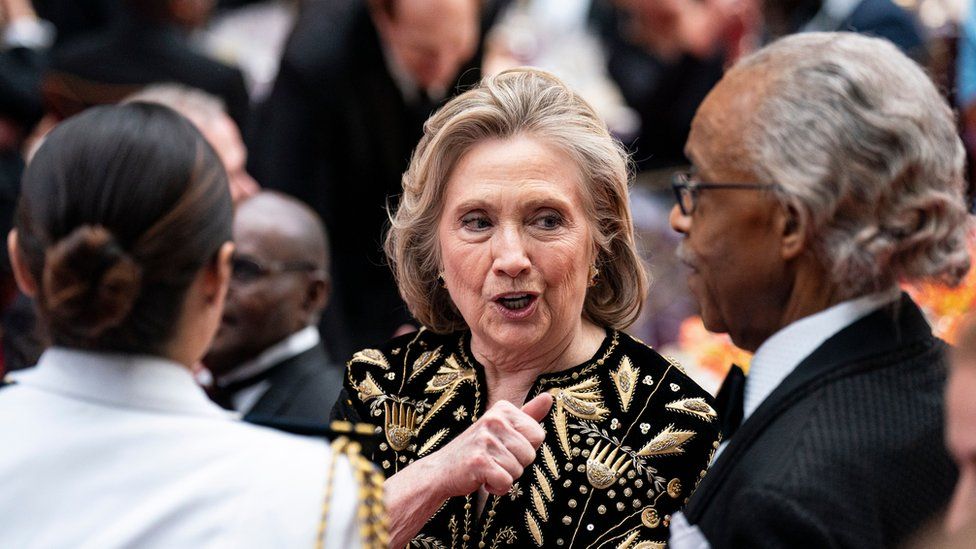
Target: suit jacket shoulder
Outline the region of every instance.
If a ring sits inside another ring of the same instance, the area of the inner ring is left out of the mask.
[[[271,385],[247,415],[291,420],[323,425],[328,423],[331,410],[340,392],[342,381],[342,370],[340,366],[331,363],[322,345],[318,345],[275,366],[269,380]]]
[[[944,345],[932,336],[920,312],[906,296],[901,302],[871,314],[834,336],[802,362],[741,427],[708,473],[686,512],[691,522],[699,525],[714,548],[748,546],[888,547],[896,545],[947,502],[954,480],[953,466],[943,446],[941,394],[945,379]]]

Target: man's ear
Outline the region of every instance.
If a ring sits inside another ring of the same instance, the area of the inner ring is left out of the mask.
[[[12,229],[8,234],[7,244],[9,257],[11,262],[12,268],[16,283],[22,292],[29,297],[34,298],[38,290],[38,286],[25,262],[22,257],[19,246],[19,241],[17,229]]]
[[[784,260],[790,260],[800,256],[807,248],[807,220],[793,204],[788,204],[780,207],[780,218],[778,221],[780,229],[781,239],[781,253]]]
[[[222,244],[216,256],[216,260],[207,266],[204,277],[204,294],[209,303],[218,298],[222,301],[228,288],[231,274],[231,260],[234,250],[234,244],[230,240]]]
[[[331,295],[331,282],[328,277],[320,273],[312,273],[308,284],[306,290],[305,298],[303,304],[303,309],[310,318],[317,318],[325,308]]]

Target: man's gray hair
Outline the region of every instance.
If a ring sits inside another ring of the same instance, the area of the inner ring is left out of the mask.
[[[159,104],[170,108],[187,118],[199,128],[208,127],[213,120],[227,116],[224,102],[219,98],[201,90],[183,85],[171,83],[150,85],[126,98],[124,102],[141,102]]]
[[[765,79],[765,90],[759,93],[757,107],[744,135],[752,171],[760,180],[779,184],[779,198],[800,216],[816,254],[831,271],[836,285],[849,297],[884,289],[899,281],[934,280],[956,285],[970,268],[966,240],[969,223],[965,199],[964,152],[953,113],[923,70],[888,41],[849,33],[808,33],[786,37],[742,60],[730,71]]]

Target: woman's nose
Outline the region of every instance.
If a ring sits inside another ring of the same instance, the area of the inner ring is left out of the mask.
[[[498,229],[492,237],[493,270],[500,276],[515,278],[529,269],[531,265],[521,231],[517,227],[503,227]]]

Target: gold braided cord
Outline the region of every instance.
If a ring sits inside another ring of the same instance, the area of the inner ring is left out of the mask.
[[[360,522],[360,535],[363,548],[387,549],[389,541],[388,528],[383,496],[384,477],[371,462],[362,456],[360,444],[345,437],[339,437],[332,443],[333,461],[328,474],[325,498],[315,549],[323,549],[326,527],[326,521],[334,483],[334,464],[339,455],[345,455],[349,461],[359,489],[359,502],[357,515]]]

